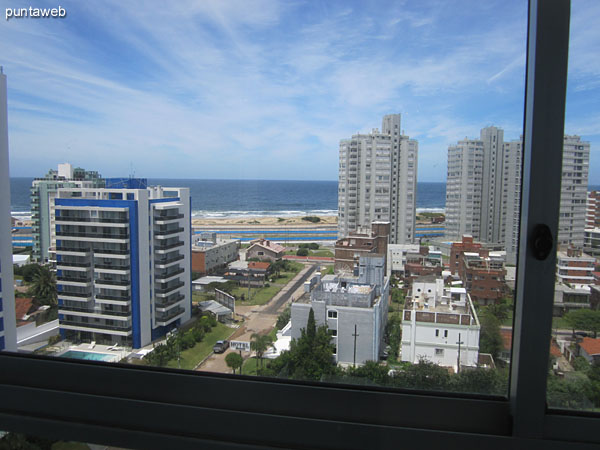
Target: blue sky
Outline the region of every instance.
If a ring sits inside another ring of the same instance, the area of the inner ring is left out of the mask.
[[[377,1],[349,2],[213,0],[166,2],[101,1],[60,1],[68,13],[65,19],[11,19],[0,24],[0,63],[8,77],[11,176],[39,176],[64,160],[109,176],[135,175],[144,177],[193,178],[337,179],[339,140],[380,126],[383,114],[401,113],[404,133],[419,141],[419,181],[446,181],[447,146],[466,136],[477,137],[482,126],[495,125],[505,129],[505,139],[517,139],[522,128],[527,1]],[[600,158],[596,157],[600,143],[600,30],[600,2],[574,0],[566,130],[592,142],[590,183],[600,183]],[[58,2],[0,0],[3,15],[6,7],[56,7]]]

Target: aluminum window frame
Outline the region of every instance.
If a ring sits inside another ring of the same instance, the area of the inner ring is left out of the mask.
[[[475,443],[491,449],[511,447],[555,449],[594,449],[600,441],[597,431],[600,419],[589,415],[546,410],[546,387],[556,252],[543,261],[536,260],[531,249],[531,234],[535,224],[544,223],[557,236],[569,31],[570,0],[529,0],[527,77],[525,101],[523,176],[519,254],[510,392],[508,398],[373,388],[161,369],[4,353],[0,355],[0,428],[58,438],[138,448],[329,448],[333,449],[396,448],[403,443],[417,443],[424,448],[464,448]]]

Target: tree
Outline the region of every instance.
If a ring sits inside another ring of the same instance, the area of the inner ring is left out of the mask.
[[[594,338],[597,338],[597,335],[600,330],[600,311],[596,310],[583,309],[579,309],[568,312],[564,317],[569,325],[574,331],[578,329],[593,332],[594,334]]]
[[[285,327],[290,320],[291,316],[291,307],[288,305],[284,310],[278,317],[276,324],[276,329],[280,330]]]
[[[50,270],[48,266],[39,266],[39,270],[33,275],[32,284],[29,290],[29,294],[34,297],[41,303],[52,306],[57,305],[57,292],[56,281],[54,275]]]
[[[225,360],[227,366],[233,369],[233,373],[235,374],[236,369],[241,368],[243,363],[243,359],[241,355],[235,352],[231,352],[226,355]]]
[[[503,350],[503,342],[500,330],[500,320],[489,311],[484,311],[481,315],[481,324],[479,349],[481,353],[490,353],[496,360],[498,355]]]
[[[262,360],[264,353],[269,348],[273,345],[273,341],[271,337],[267,335],[261,335],[257,333],[253,333],[251,336],[251,342],[250,344],[251,350],[255,351],[257,358],[260,360],[261,370],[263,366],[263,362]]]
[[[297,256],[308,256],[309,254],[309,250],[306,248],[299,248],[296,253]]]
[[[300,338],[291,341],[289,350],[284,352],[277,358],[269,363],[267,367],[267,375],[297,379],[312,380],[318,381],[325,375],[331,375],[339,372],[333,358],[334,347],[331,334],[326,325],[317,328],[314,317],[314,312],[310,309],[307,327],[302,329]]]
[[[310,341],[314,340],[314,339],[316,335],[316,323],[314,315],[314,310],[311,308],[309,312],[308,321],[307,319],[306,333],[307,337]]]
[[[14,267],[14,275],[18,275],[23,277],[23,281],[28,283],[32,282],[34,275],[39,271],[41,266],[35,263],[30,263],[32,264],[27,264],[20,267]]]

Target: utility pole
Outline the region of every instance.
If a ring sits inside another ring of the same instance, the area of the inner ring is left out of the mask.
[[[461,339],[461,333],[459,333],[459,336],[457,344],[458,344],[458,348],[457,365],[457,374],[460,373],[460,364],[461,350],[461,346],[464,342]]]
[[[357,332],[357,326],[355,323],[355,329],[353,334],[352,335],[354,338],[354,347],[353,364],[355,368],[356,366],[356,342],[357,338],[359,335]]]

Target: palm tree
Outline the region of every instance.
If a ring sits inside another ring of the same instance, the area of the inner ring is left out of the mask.
[[[50,270],[48,266],[39,266],[38,271],[34,274],[31,285],[29,290],[29,294],[37,299],[40,303],[52,306],[57,305],[57,291],[56,280],[53,273]]]
[[[251,350],[255,351],[256,355],[260,361],[261,371],[263,366],[263,361],[262,359],[265,351],[273,346],[273,341],[271,337],[267,335],[261,335],[257,333],[253,333],[251,336],[251,342],[250,344]]]

